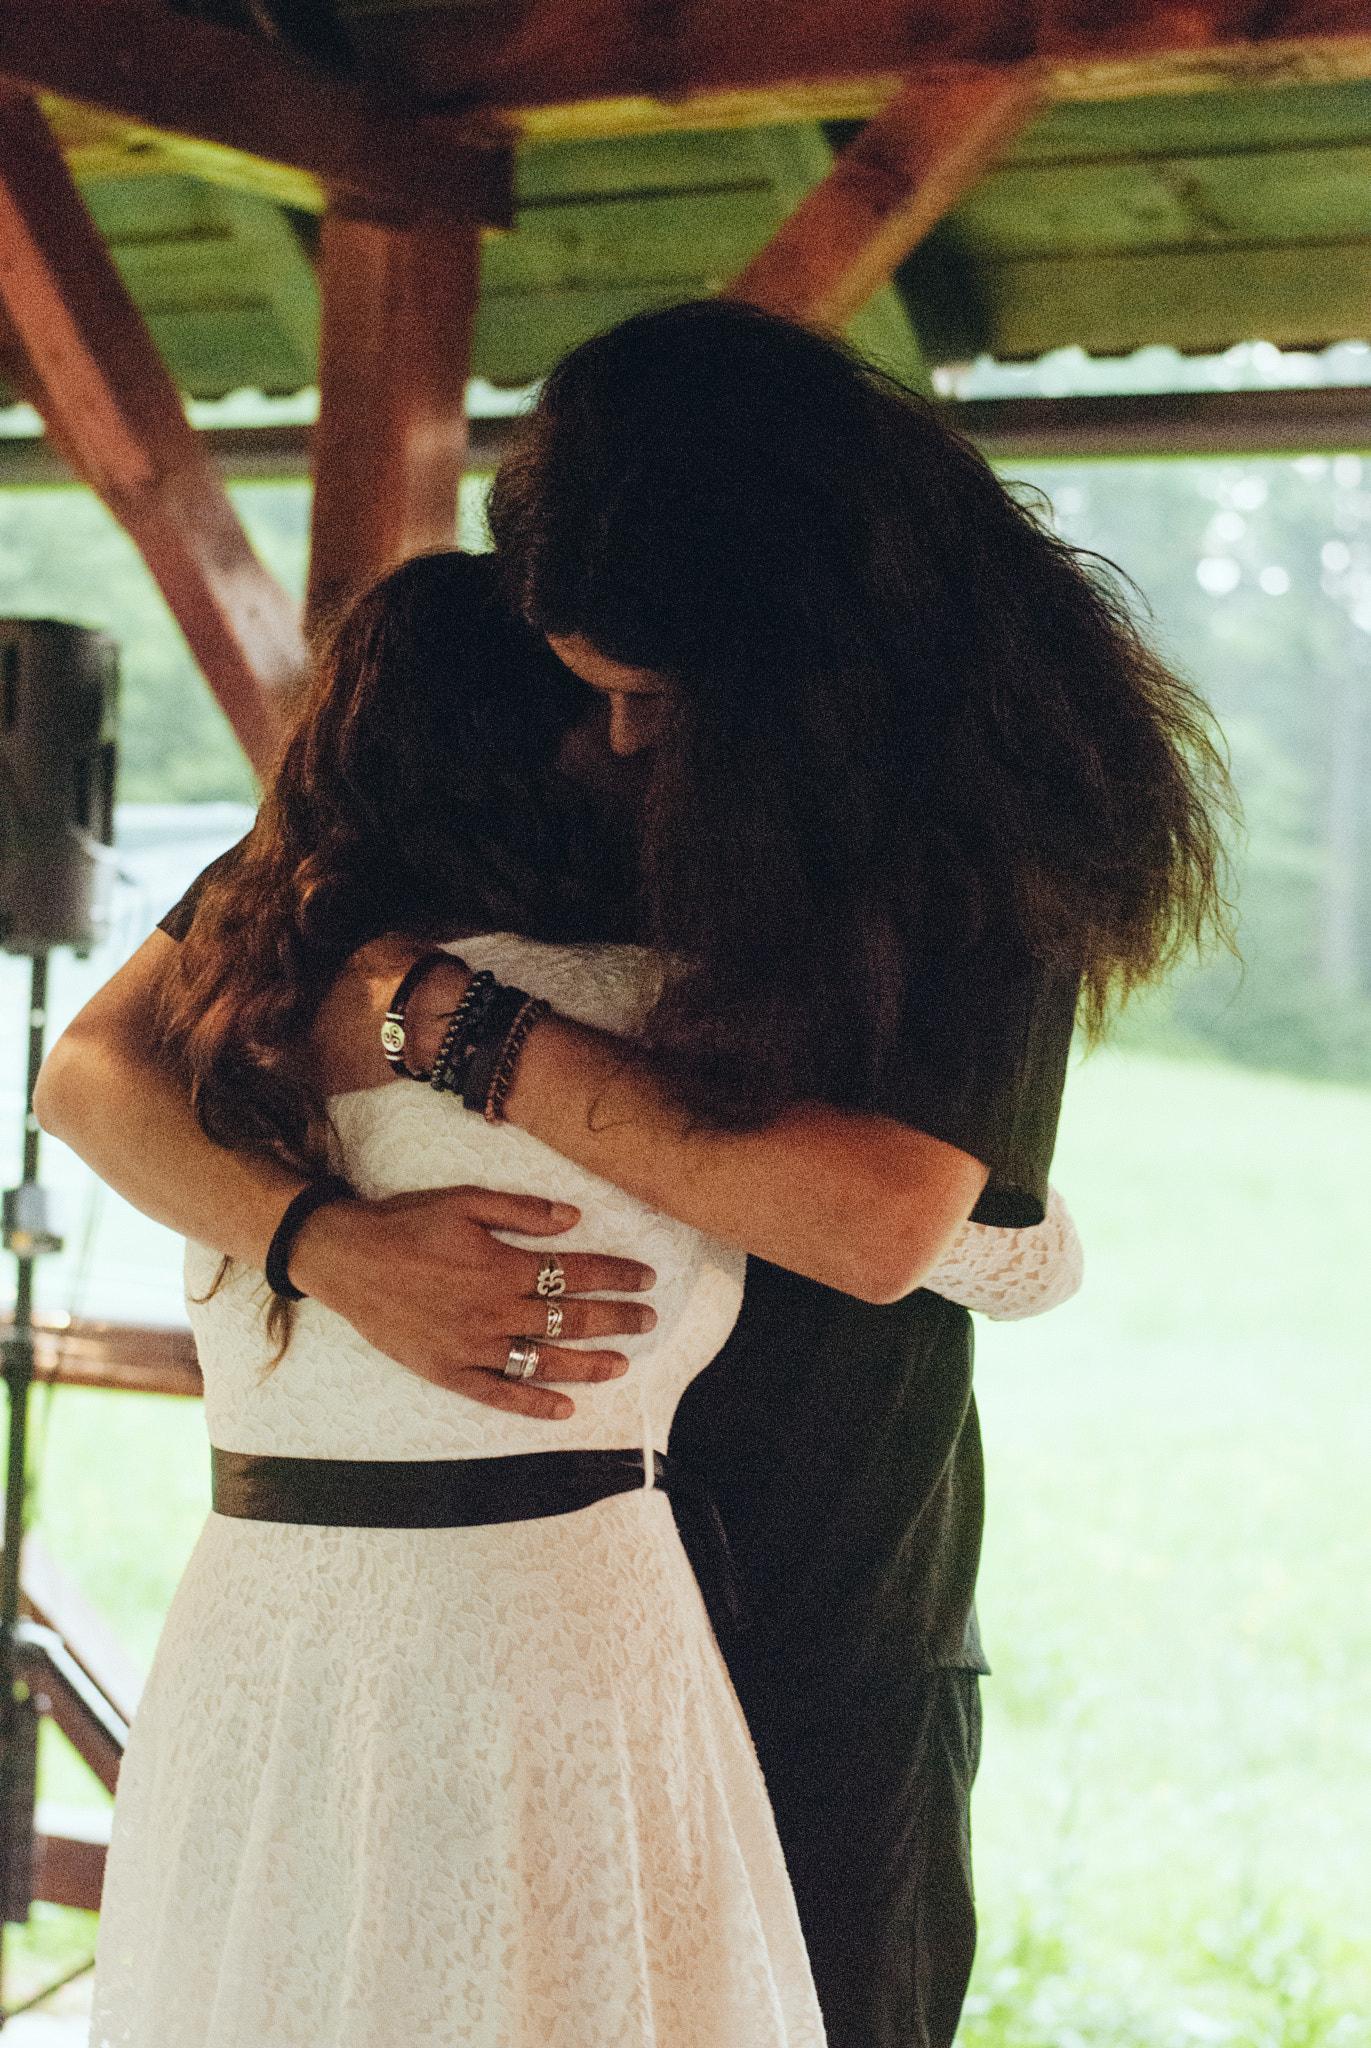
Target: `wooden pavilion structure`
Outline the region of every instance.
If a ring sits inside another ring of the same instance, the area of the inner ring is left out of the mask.
[[[232,511],[212,449],[187,426],[182,397],[320,385],[308,618],[325,619],[388,563],[453,539],[458,479],[471,454],[463,397],[469,375],[524,386],[578,339],[641,307],[722,290],[848,331],[911,381],[981,350],[1022,358],[1071,342],[1107,354],[1155,341],[1206,352],[1252,337],[1307,347],[1371,333],[1371,0],[777,0],[0,0],[0,381],[43,414],[49,446],[104,499],[138,544],[252,761],[267,764],[307,646],[296,608],[256,559]],[[1320,391],[1153,402],[1153,431],[1190,444],[1344,444],[1366,438],[1362,396]],[[1146,428],[1146,408],[1068,401],[1051,418],[980,405],[960,415],[990,446],[1067,447]]]
[[[26,398],[47,423],[41,473],[73,474],[94,489],[137,543],[252,762],[267,767],[306,655],[307,633],[387,565],[454,541],[460,474],[498,454],[498,427],[465,419],[467,379],[526,386],[575,342],[640,308],[723,291],[848,332],[911,382],[981,351],[1023,359],[1069,343],[1109,355],[1155,342],[1206,354],[1252,338],[1307,348],[1371,335],[1371,0],[438,0],[0,0],[0,401]],[[983,401],[948,410],[993,452],[1371,446],[1371,390],[1306,390],[1131,400]],[[29,1610],[65,1641],[73,1672],[48,1671],[53,1713],[109,1785],[137,1685],[98,1625],[37,1550],[24,1569]],[[39,1333],[39,1377],[197,1392],[190,1338],[85,1324]],[[314,475],[312,556],[306,618],[256,558],[227,497],[224,473],[299,471]],[[321,414],[312,431],[202,435],[188,425],[183,401],[249,387],[285,394],[318,382]],[[98,1902],[101,1845],[53,1834],[44,1845],[39,1894],[69,1904]]]

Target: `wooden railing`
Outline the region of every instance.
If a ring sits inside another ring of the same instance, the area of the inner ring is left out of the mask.
[[[50,1717],[107,1790],[114,1792],[126,1734],[141,1695],[143,1676],[94,1608],[64,1575],[35,1533],[27,1534],[21,1560],[22,1620],[15,1648],[16,1669],[42,1713]],[[189,1330],[126,1325],[40,1312],[35,1315],[35,1380],[48,1383],[185,1396],[201,1396],[204,1386]],[[109,1813],[39,1802],[35,1826],[33,1897],[60,1905],[98,1910],[109,1834]]]
[[[121,1324],[37,1311],[34,1315],[35,1377],[38,1382],[198,1397],[203,1394],[203,1382],[191,1332],[186,1329]],[[0,1340],[9,1333],[9,1320],[0,1321]]]

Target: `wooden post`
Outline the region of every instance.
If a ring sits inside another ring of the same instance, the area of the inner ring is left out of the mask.
[[[1046,98],[1046,82],[1037,66],[910,83],[843,151],[830,172],[723,294],[817,325],[841,328],[893,274],[900,263],[979,177],[1014,135],[1032,119]]]
[[[137,544],[253,765],[262,774],[274,758],[286,706],[307,658],[295,603],[261,565],[197,436],[138,311],[114,266],[35,104],[21,95],[0,98],[0,294],[28,361],[23,388],[77,474],[93,489]]]
[[[314,505],[307,615],[311,632],[328,626],[379,574],[415,554],[456,544],[458,494],[468,444],[464,400],[480,274],[480,230],[431,212],[400,222],[363,217],[354,209],[333,208],[324,218],[321,248],[320,417],[314,433]]]

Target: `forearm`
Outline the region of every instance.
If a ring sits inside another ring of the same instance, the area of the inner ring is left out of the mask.
[[[951,1145],[885,1117],[844,1112],[816,1103],[800,1104],[760,1130],[732,1133],[691,1126],[646,1057],[630,1042],[553,1015],[539,1021],[524,1043],[504,1105],[506,1118],[558,1152],[657,1209],[740,1249],[868,1301],[892,1301],[917,1288],[973,1208],[987,1177],[984,1165]],[[390,937],[359,948],[320,1023],[339,1060],[349,1045],[358,1063],[354,1086],[384,1067],[378,1033],[398,981],[421,948],[409,939]],[[470,971],[455,956],[450,966],[428,974],[408,1006],[405,1027],[417,1067],[431,1068],[446,1021],[467,987]]]
[[[182,1087],[161,1069],[151,1048],[155,1011],[150,974],[146,986],[134,978],[118,1031],[108,1028],[107,1006],[98,996],[55,1045],[39,1080],[34,1107],[44,1129],[64,1142],[136,1208],[174,1230],[260,1269],[274,1229],[287,1203],[304,1181],[264,1158],[227,1151],[210,1141],[200,1128]],[[149,968],[158,964],[158,948],[150,943]]]
[[[847,1113],[817,1104],[803,1104],[761,1130],[737,1134],[690,1127],[644,1059],[620,1041],[552,1017],[529,1034],[506,1106],[508,1119],[560,1152],[655,1207],[733,1245],[847,1293],[877,1302],[897,1299],[919,1285],[966,1218],[987,1178],[984,1166],[952,1146],[881,1116]]]
[[[540,1255],[515,1249],[493,1233],[555,1240],[578,1220],[575,1208],[542,1199],[459,1186],[399,1193],[377,1201],[337,1200],[311,1214],[294,1236],[286,1270],[291,1283],[344,1318],[380,1351],[436,1384],[486,1404],[555,1421],[573,1413],[572,1400],[552,1386],[505,1378],[512,1340],[538,1338],[542,1381],[596,1382],[627,1370],[626,1355],[601,1343],[650,1328],[656,1319],[650,1304],[604,1298],[649,1290],[655,1275],[636,1260],[579,1251],[562,1255],[566,1290],[562,1335],[580,1349],[541,1343],[549,1312],[536,1291]],[[173,942],[156,933],[93,999],[53,1049],[34,1100],[40,1120],[138,1208],[162,1223],[260,1271],[282,1215],[304,1181],[261,1157],[226,1151],[205,1138],[181,1085],[160,1066],[156,1053],[159,994],[177,959]],[[366,1008],[369,991],[340,976],[342,1017],[331,1009],[313,1047],[325,1084],[366,1087],[390,1077],[375,1033],[334,1028]]]

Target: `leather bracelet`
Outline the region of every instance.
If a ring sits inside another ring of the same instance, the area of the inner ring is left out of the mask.
[[[264,1264],[265,1277],[273,1294],[288,1302],[297,1302],[307,1297],[290,1281],[288,1269],[296,1238],[304,1224],[315,1211],[331,1202],[353,1198],[354,1191],[346,1180],[339,1176],[325,1176],[306,1184],[288,1204],[276,1228],[268,1248]]]
[[[423,1081],[431,1080],[431,1071],[418,1072],[409,1066],[403,1056],[406,1042],[405,1019],[407,1005],[418,985],[438,964],[451,961],[454,957],[446,952],[431,951],[414,962],[402,979],[393,996],[381,1029],[381,1046],[389,1065],[398,1076]]]
[[[483,1114],[489,1097],[491,1085],[510,1027],[529,999],[527,992],[508,985],[497,984],[491,994],[470,1052],[460,1073],[460,1090],[464,1106],[470,1112]]]

